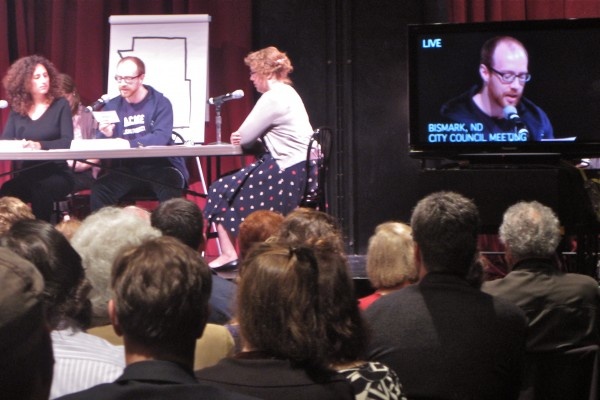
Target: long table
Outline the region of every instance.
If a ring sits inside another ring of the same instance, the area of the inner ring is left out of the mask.
[[[67,149],[45,150],[32,150],[28,149],[12,151],[7,151],[2,149],[2,141],[0,141],[0,160],[18,161],[33,160],[67,160],[72,159],[76,160],[97,159],[143,158],[150,157],[172,157],[176,156],[185,157],[222,156],[229,156],[244,155],[241,146],[237,146],[226,143],[203,145],[183,145],[161,146],[152,146],[123,149],[93,149],[77,150]]]
[[[90,159],[118,159],[164,157],[195,157],[199,176],[203,191],[207,194],[207,184],[200,161],[200,157],[217,157],[217,175],[220,174],[220,164],[219,160],[221,156],[243,156],[242,146],[224,143],[201,145],[189,145],[151,146],[134,148],[114,149],[91,148],[87,149],[65,149],[43,150],[21,149],[8,151],[2,148],[2,143],[0,139],[0,160],[13,161],[32,161],[75,160],[94,165],[96,164],[86,161]],[[209,177],[211,166],[209,162]],[[0,176],[12,173],[6,172]]]

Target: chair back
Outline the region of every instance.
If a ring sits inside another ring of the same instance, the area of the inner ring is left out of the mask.
[[[525,358],[525,377],[524,388],[521,392],[519,400],[539,399],[556,400],[562,399],[577,400],[598,400],[599,345],[591,345],[583,347],[560,352],[542,353],[528,353]]]
[[[325,127],[319,127],[313,133],[310,139],[307,151],[306,164],[307,175],[302,199],[300,203],[300,207],[307,207],[317,209],[321,211],[326,211],[328,207],[327,198],[326,184],[329,162],[332,146],[332,138],[333,134],[331,128]]]

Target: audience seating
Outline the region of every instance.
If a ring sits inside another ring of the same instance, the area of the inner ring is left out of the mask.
[[[573,400],[598,400],[598,369],[599,345],[591,345],[562,352],[542,353],[528,353],[525,359],[525,370],[524,387],[518,400],[562,400],[566,399]]]

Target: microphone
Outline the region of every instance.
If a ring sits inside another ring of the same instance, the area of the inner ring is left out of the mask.
[[[238,99],[244,97],[244,93],[243,90],[239,89],[233,92],[229,93],[219,96],[216,97],[212,97],[208,99],[208,103],[212,105],[218,104],[219,105],[223,103],[224,102],[234,99]]]
[[[505,118],[510,121],[514,121],[518,134],[526,134],[528,141],[530,138],[529,132],[525,124],[521,119],[517,112],[516,107],[509,105],[503,108],[503,113]]]
[[[0,100],[0,109],[2,109],[7,108],[9,104],[8,103],[6,100]]]
[[[110,98],[108,94],[104,94],[95,102],[91,105],[87,106],[85,110],[86,112],[97,111],[104,107],[106,103]]]

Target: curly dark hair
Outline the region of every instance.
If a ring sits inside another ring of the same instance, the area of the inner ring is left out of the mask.
[[[7,99],[13,111],[25,116],[28,112],[33,104],[33,99],[31,93],[31,79],[37,65],[43,65],[46,69],[48,73],[50,85],[49,90],[46,96],[48,101],[51,102],[56,98],[63,96],[63,92],[60,86],[59,77],[59,73],[53,63],[44,57],[39,55],[31,55],[19,59],[12,64],[3,79],[2,83],[7,95]]]

